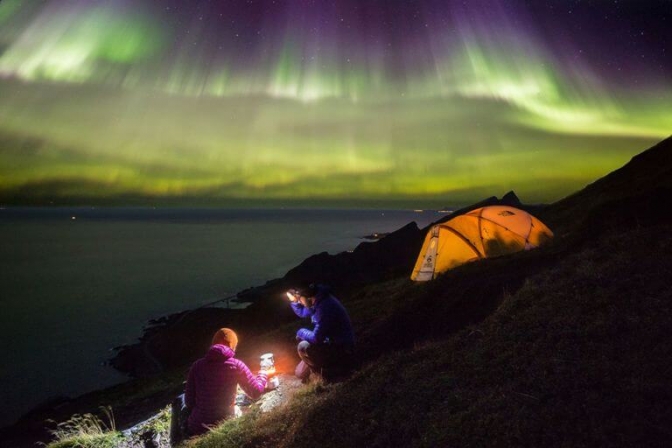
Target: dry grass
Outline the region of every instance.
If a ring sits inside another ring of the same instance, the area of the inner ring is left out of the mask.
[[[100,418],[92,414],[74,415],[67,421],[58,424],[56,429],[51,432],[55,440],[46,446],[49,448],[108,448],[115,447],[120,439],[120,433],[116,431],[115,423],[113,414],[110,408],[101,409],[107,418],[108,423],[106,423]]]

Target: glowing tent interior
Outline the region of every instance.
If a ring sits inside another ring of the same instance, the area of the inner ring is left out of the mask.
[[[433,279],[440,273],[465,263],[479,259],[498,256],[535,248],[553,239],[553,233],[545,224],[527,212],[508,206],[487,206],[472,211],[431,227],[425,239],[411,276],[412,281],[427,281]]]

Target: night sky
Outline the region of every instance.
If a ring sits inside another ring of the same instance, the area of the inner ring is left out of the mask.
[[[221,204],[272,203],[399,205],[417,208],[461,204],[514,189],[525,202],[555,201],[625,163],[630,157],[672,133],[672,1],[470,0],[287,0],[1,0],[0,5],[0,203],[103,203],[110,200],[151,203],[162,200],[204,201]]]

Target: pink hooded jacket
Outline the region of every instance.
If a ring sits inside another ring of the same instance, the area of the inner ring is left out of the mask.
[[[208,427],[232,415],[237,383],[241,386],[244,392],[254,399],[258,398],[263,392],[267,383],[267,373],[261,372],[255,377],[243,362],[234,358],[235,352],[229,346],[217,344],[210,347],[205,357],[198,360],[193,364],[189,372],[186,386],[185,397],[186,406],[191,409],[188,421],[189,432],[193,435],[205,433]]]

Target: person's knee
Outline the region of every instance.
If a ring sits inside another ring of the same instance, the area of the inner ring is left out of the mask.
[[[310,343],[307,341],[301,341],[297,346],[297,350],[300,356],[306,354],[309,347],[310,347]]]

